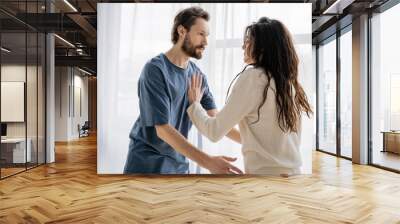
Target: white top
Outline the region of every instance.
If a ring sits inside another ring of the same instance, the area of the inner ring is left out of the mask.
[[[222,109],[215,117],[209,117],[206,112],[202,107],[200,103],[193,103],[187,110],[189,116],[194,124],[200,132],[214,142],[218,141],[230,131],[235,125],[239,123],[240,134],[242,143],[242,151],[244,159],[245,173],[256,174],[276,175],[285,174],[291,175],[300,173],[301,159],[301,155],[299,151],[300,146],[301,122],[299,123],[299,133],[289,132],[285,133],[279,127],[276,108],[275,93],[275,84],[273,79],[271,78],[266,100],[265,104],[261,107],[259,121],[253,124],[258,119],[257,110],[263,98],[263,93],[268,81],[263,69],[249,68],[242,73],[235,84],[225,106]]]

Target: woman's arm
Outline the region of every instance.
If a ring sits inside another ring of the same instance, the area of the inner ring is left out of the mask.
[[[241,140],[240,131],[238,129],[234,128],[232,128],[228,134],[226,136],[230,138],[232,140],[240,144],[242,143]]]
[[[240,144],[241,144],[241,142],[240,131],[238,129],[234,128],[232,128],[228,133],[226,136],[232,140]],[[218,112],[218,110],[217,109],[213,109],[211,110],[207,110],[207,112],[208,116],[213,117],[215,117]]]
[[[219,140],[224,136],[228,134],[231,129],[253,110],[255,109],[260,102],[259,98],[259,89],[261,89],[258,85],[266,86],[264,83],[260,83],[254,75],[253,72],[245,71],[238,80],[233,89],[226,104],[221,111],[217,113],[215,117],[210,117],[202,107],[198,100],[201,99],[201,80],[193,76],[189,90],[189,99],[192,103],[187,111],[190,118],[199,131],[212,141],[215,142]]]

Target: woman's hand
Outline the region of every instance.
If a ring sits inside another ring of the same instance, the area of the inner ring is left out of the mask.
[[[191,104],[195,102],[200,102],[204,92],[204,89],[202,89],[202,79],[201,75],[197,73],[192,75],[188,90],[188,96],[190,105]]]
[[[204,166],[207,169],[213,174],[243,174],[243,172],[238,168],[230,163],[236,160],[236,158],[229,157],[225,156],[210,156],[210,158],[206,163]]]

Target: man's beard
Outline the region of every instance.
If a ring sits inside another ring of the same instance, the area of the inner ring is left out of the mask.
[[[194,46],[190,40],[189,40],[188,36],[186,36],[183,43],[182,48],[183,51],[190,57],[196,58],[197,59],[201,59],[202,55],[202,51],[196,52],[196,49],[205,48],[205,46],[204,45],[200,45]]]

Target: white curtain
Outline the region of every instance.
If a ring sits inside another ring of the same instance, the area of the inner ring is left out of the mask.
[[[263,16],[278,19],[284,23],[292,33],[301,60],[300,71],[302,82],[310,98],[314,104],[315,92],[315,79],[312,75],[311,54],[311,4],[219,3],[182,4],[126,3],[121,4],[109,3],[100,3],[98,9],[98,125],[98,173],[121,173],[123,168],[128,150],[129,139],[128,134],[139,113],[137,91],[137,85],[138,77],[146,61],[162,52],[166,52],[171,46],[171,31],[174,17],[181,9],[196,5],[201,7],[210,13],[209,29],[210,34],[206,51],[201,60],[193,60],[207,76],[210,87],[219,109],[224,105],[228,85],[235,75],[244,68],[242,46],[243,38],[243,33],[246,26]],[[237,157],[236,165],[243,170],[243,161],[239,145],[226,138],[217,143],[212,143],[207,139],[198,135],[196,129],[192,128],[189,137],[190,141],[210,154]],[[307,132],[303,132],[303,172],[311,174],[311,151],[314,147],[315,137],[315,128],[311,120],[306,119],[303,123]],[[206,169],[201,169],[194,163],[190,164],[190,173],[207,173]]]

